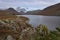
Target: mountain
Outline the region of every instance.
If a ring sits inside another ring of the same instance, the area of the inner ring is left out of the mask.
[[[26,11],[28,12],[24,14],[31,15],[39,15],[42,10],[36,10],[32,11]]]
[[[27,13],[22,13],[22,15],[41,15],[52,16],[60,16],[60,3],[56,4],[55,4],[51,6],[44,8],[46,9],[41,10],[37,10],[31,11],[27,11]]]
[[[7,15],[5,14],[10,15],[40,15],[53,16],[60,16],[60,3],[53,5],[46,8],[42,10],[38,10],[28,11],[26,13],[22,11],[20,12],[18,12],[14,9],[13,8],[9,8],[5,10],[0,10],[0,15]]]
[[[30,15],[41,15],[52,16],[60,16],[60,3],[56,4],[55,4],[51,6],[44,8],[46,9],[40,10],[29,11],[25,14]]]
[[[52,16],[60,16],[60,3],[53,5],[46,8],[41,11],[43,12],[39,12],[43,15]]]
[[[9,8],[5,10],[0,10],[0,15],[16,15],[21,13],[18,13],[15,9],[11,8]]]

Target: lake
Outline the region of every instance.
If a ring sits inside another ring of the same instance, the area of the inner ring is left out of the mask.
[[[30,19],[29,24],[30,24],[34,27],[38,26],[40,24],[46,25],[49,30],[55,30],[55,28],[60,26],[60,17],[58,16],[47,16],[35,15],[17,15],[20,16],[24,16]]]

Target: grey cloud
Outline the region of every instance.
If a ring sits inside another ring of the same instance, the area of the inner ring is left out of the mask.
[[[37,9],[40,8],[38,9],[42,9],[46,7],[54,4],[60,2],[60,0],[53,0],[55,1],[51,0],[0,0],[0,8],[4,8],[11,7],[15,7],[13,8],[19,7],[30,8],[35,9],[33,8]]]

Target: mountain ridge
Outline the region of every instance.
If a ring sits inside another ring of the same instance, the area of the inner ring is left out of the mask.
[[[60,3],[56,3],[58,4],[55,4],[45,8],[46,9],[40,10],[27,11],[25,14],[22,10],[22,12],[19,12],[12,8],[9,8],[5,10],[0,10],[0,15],[7,15],[5,14],[10,15],[39,15],[52,16],[60,16]]]

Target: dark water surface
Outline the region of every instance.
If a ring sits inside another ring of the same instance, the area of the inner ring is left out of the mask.
[[[43,24],[47,26],[49,30],[53,30],[57,27],[60,27],[60,17],[58,16],[47,16],[35,15],[17,15],[20,16],[24,16],[29,18],[30,20],[30,22],[28,23],[33,24],[31,25],[35,27],[38,26],[39,24]]]

